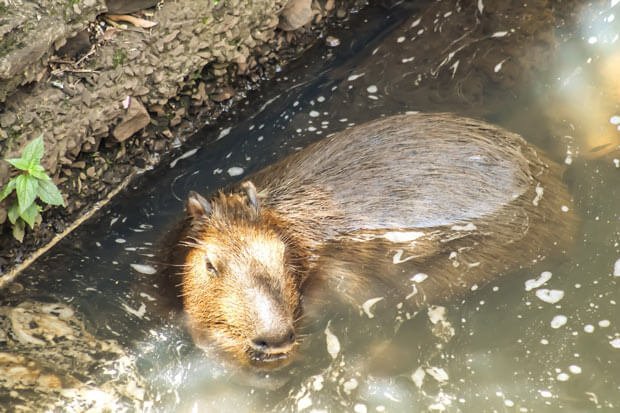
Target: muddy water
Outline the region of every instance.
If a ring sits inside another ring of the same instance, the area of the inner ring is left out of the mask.
[[[607,1],[584,6],[576,2],[484,2],[403,3],[392,9],[370,8],[354,18],[355,32],[332,32],[342,41],[338,48],[315,47],[304,61],[295,63],[220,126],[209,128],[158,169],[143,174],[130,189],[35,264],[0,299],[0,402],[3,408],[60,404],[81,411],[84,407],[178,411],[397,411],[511,412],[616,411],[620,406],[620,215],[620,154],[617,150],[620,94],[620,5]],[[169,316],[152,301],[167,291],[153,279],[157,239],[182,211],[182,199],[190,189],[207,193],[234,181],[307,143],[347,126],[384,115],[413,111],[449,111],[482,118],[522,134],[568,168],[566,176],[583,221],[575,246],[564,254],[526,268],[473,293],[464,301],[422,313],[402,325],[390,348],[358,354],[346,346],[373,329],[367,317],[344,321],[336,315],[309,342],[305,358],[313,362],[282,377],[240,377],[195,350],[182,329],[180,316]]]

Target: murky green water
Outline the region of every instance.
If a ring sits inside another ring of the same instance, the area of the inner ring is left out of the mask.
[[[414,411],[497,412],[617,411],[620,407],[620,170],[619,133],[620,112],[620,3],[608,0],[582,6],[579,2],[492,2],[480,0],[476,2],[448,1],[416,5],[405,3],[390,11],[373,7],[354,19],[368,21],[363,31],[335,33],[343,41],[337,50],[318,46],[306,61],[293,65],[261,95],[250,99],[254,107],[233,115],[228,126],[205,132],[206,139],[222,138],[205,150],[141,178],[135,187],[41,260],[19,281],[25,289],[3,297],[2,304],[8,309],[25,300],[50,300],[66,303],[75,309],[93,338],[82,341],[116,340],[128,354],[117,355],[133,366],[98,375],[95,383],[110,383],[121,375],[124,381],[139,373],[145,392],[139,408],[169,411],[294,411],[409,412]],[[148,277],[157,237],[182,209],[181,200],[190,188],[204,192],[226,185],[319,137],[375,117],[414,110],[452,112],[482,118],[521,134],[567,166],[566,178],[583,222],[575,245],[564,254],[526,268],[472,293],[465,301],[446,306],[441,322],[431,323],[441,311],[422,313],[402,326],[390,349],[362,354],[347,350],[345,343],[367,333],[369,320],[342,321],[335,314],[326,334],[321,326],[305,353],[310,365],[292,371],[287,383],[270,391],[243,383],[194,348],[179,326],[183,322],[152,311],[153,283]],[[133,409],[131,399],[143,394],[107,386],[108,394],[123,396],[115,407]],[[23,351],[25,344],[0,337],[0,352]],[[0,398],[8,406],[16,403],[1,380]],[[334,339],[344,346],[335,354]],[[48,352],[64,350],[48,346]]]

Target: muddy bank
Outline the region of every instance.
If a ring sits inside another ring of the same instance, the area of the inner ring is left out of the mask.
[[[162,155],[179,146],[189,134],[215,119],[263,81],[271,77],[314,42],[324,40],[326,27],[345,24],[350,13],[364,6],[362,1],[293,1],[281,0],[217,2],[188,1],[162,2],[156,7],[140,9],[157,2],[140,1],[124,2],[107,1],[61,2],[43,1],[2,6],[0,69],[0,158],[15,157],[30,140],[42,134],[47,148],[42,164],[50,171],[65,197],[68,207],[43,211],[43,223],[33,232],[28,229],[23,245],[12,239],[10,226],[6,219],[6,210],[13,197],[0,204],[0,273],[25,259],[34,250],[65,230],[97,202],[103,200],[133,174],[157,164]],[[0,184],[4,184],[13,173],[6,162],[0,162]],[[131,12],[130,17],[117,15]]]

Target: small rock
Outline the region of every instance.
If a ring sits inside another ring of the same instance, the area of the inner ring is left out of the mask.
[[[175,116],[170,120],[169,125],[172,127],[174,127],[180,124],[182,120],[182,116],[178,115],[180,114],[175,114]]]
[[[336,17],[340,19],[342,19],[346,17],[347,13],[345,9],[339,8],[336,13]]]
[[[326,45],[329,47],[336,47],[340,45],[340,40],[337,38],[333,36],[327,36],[325,40]]]
[[[148,125],[150,121],[150,116],[140,101],[136,98],[132,98],[128,109],[120,124],[115,127],[113,131],[113,135],[117,141],[122,142],[124,141],[140,130]]]
[[[21,292],[25,289],[24,288],[23,284],[16,282],[12,282],[8,287],[8,291],[12,294],[16,294]]]
[[[0,126],[3,128],[7,128],[15,123],[17,119],[16,114],[12,112],[8,112],[0,116]]]
[[[294,31],[309,23],[313,16],[311,5],[312,5],[312,0],[289,0],[289,1],[282,11],[278,27],[285,31]]]
[[[228,88],[224,88],[220,91],[221,92],[211,96],[211,100],[215,101],[216,102],[222,102],[231,98],[235,96],[235,92],[232,88],[226,87]]]
[[[335,0],[327,0],[324,6],[324,9],[329,12],[329,11],[333,10],[333,9],[335,5]]]
[[[106,5],[109,13],[116,14],[127,14],[142,10],[148,8],[156,6],[159,1],[157,0],[106,0]]]
[[[93,177],[96,175],[95,167],[93,165],[86,170],[86,174],[87,176],[92,178]]]
[[[70,165],[72,168],[83,169],[84,169],[86,165],[85,161],[76,161],[78,162],[74,162]]]

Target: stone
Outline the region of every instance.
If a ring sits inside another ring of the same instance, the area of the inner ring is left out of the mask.
[[[128,108],[120,123],[113,129],[113,135],[116,140],[120,142],[124,141],[140,130],[148,125],[150,121],[150,116],[140,101],[135,98],[131,98],[129,107]]]
[[[219,91],[220,92],[210,96],[212,101],[217,102],[222,102],[227,100],[235,96],[235,91],[230,87],[227,87],[223,88]]]
[[[148,8],[156,6],[159,0],[107,0],[106,4],[109,13],[118,14],[126,14],[131,13]]]
[[[331,36],[327,36],[325,40],[326,45],[329,47],[336,47],[340,45],[340,41],[337,37]]]
[[[290,0],[282,11],[278,27],[285,31],[293,31],[298,29],[307,24],[312,20],[313,14],[311,6],[312,4],[312,0]]]
[[[12,112],[8,112],[0,116],[0,126],[3,128],[7,128],[15,123],[17,119],[16,114]]]

